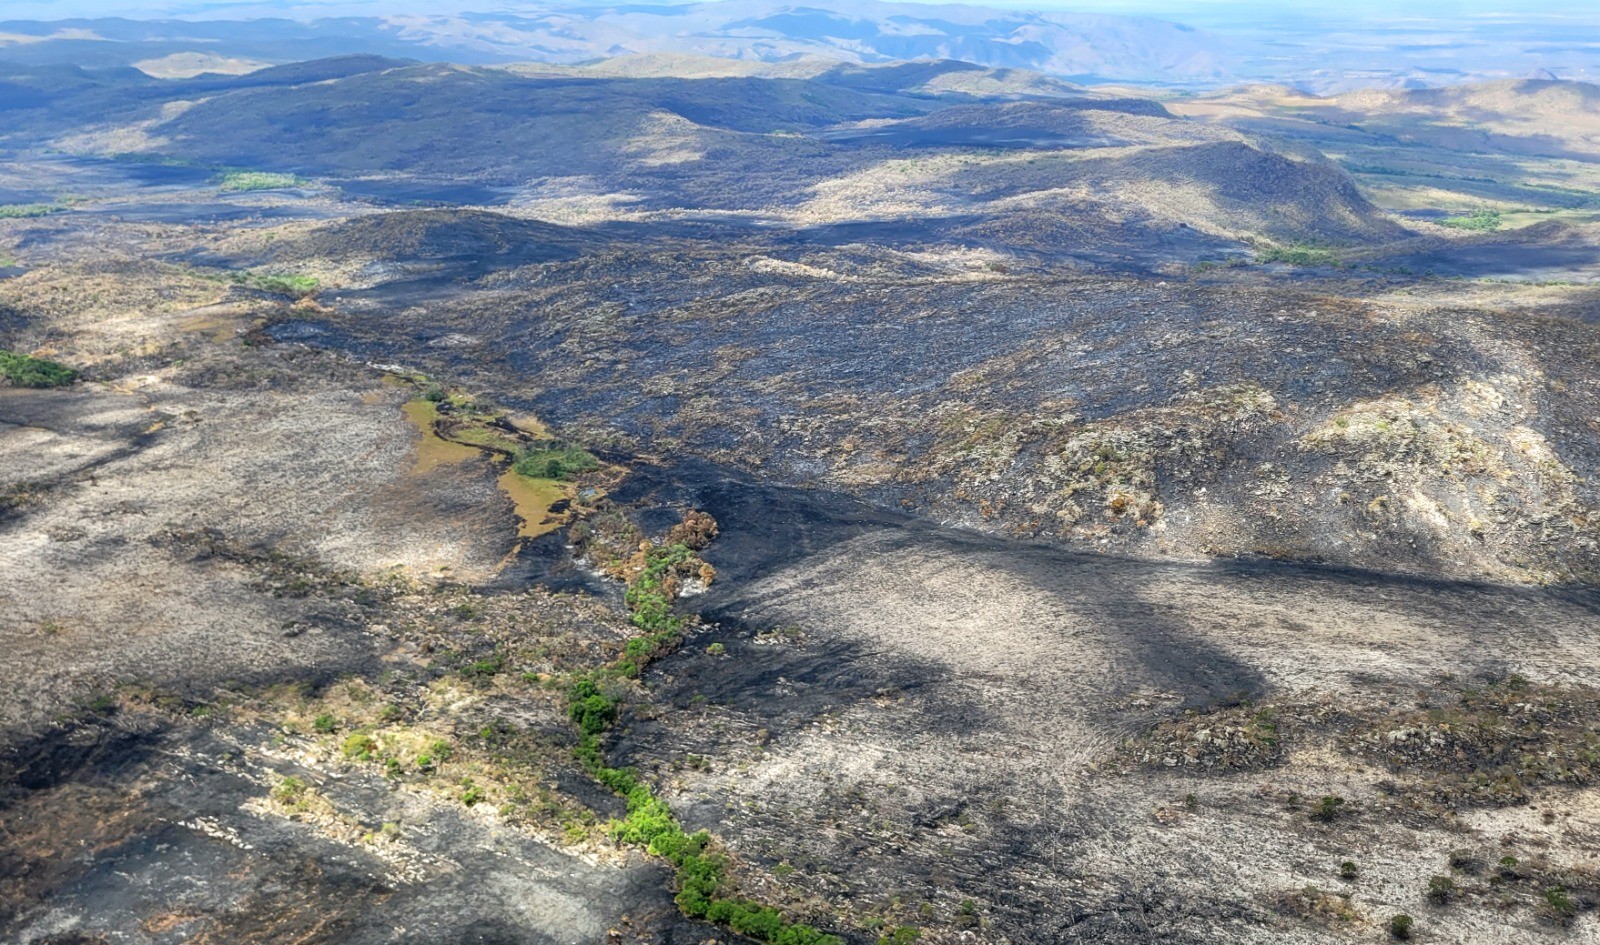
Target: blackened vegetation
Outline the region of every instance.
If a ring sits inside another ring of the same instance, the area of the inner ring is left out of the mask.
[[[1452,850],[1438,872],[1429,877],[1424,888],[1424,899],[1435,911],[1474,904],[1491,905],[1505,911],[1518,906],[1531,909],[1545,926],[1569,927],[1580,914],[1600,907],[1600,871],[1588,865],[1559,865],[1538,852],[1521,858],[1509,852],[1509,838],[1502,839],[1500,846]]]
[[[1158,726],[1129,746],[1129,752],[1143,764],[1170,767],[1193,766],[1205,769],[1233,769],[1265,767],[1278,763],[1284,755],[1284,744],[1279,732],[1278,711],[1275,707],[1245,704],[1208,712],[1189,710],[1181,718]]]
[[[1526,803],[1540,787],[1591,785],[1600,779],[1600,691],[1586,686],[1536,685],[1515,674],[1482,686],[1443,688],[1415,709],[1360,723],[1345,742],[1349,749],[1380,761],[1405,778],[1404,784],[1420,798],[1443,807]]]
[[[1600,690],[1591,687],[1536,684],[1513,674],[1475,684],[1448,679],[1429,689],[1414,707],[1344,705],[1329,699],[1301,701],[1282,699],[1186,713],[1180,718],[1160,723],[1124,747],[1124,756],[1142,765],[1217,770],[1267,768],[1283,761],[1293,742],[1327,741],[1347,757],[1383,763],[1396,777],[1393,790],[1418,808],[1440,812],[1476,806],[1497,806],[1527,803],[1536,789],[1559,786],[1586,786],[1600,781]]]

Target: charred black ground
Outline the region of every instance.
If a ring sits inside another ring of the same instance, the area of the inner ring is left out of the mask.
[[[0,593],[0,938],[43,942],[589,942],[1112,943],[1553,942],[1594,934],[1596,880],[1600,534],[1595,167],[1587,86],[1539,81],[1320,98],[1268,87],[1157,98],[956,63],[678,75],[673,59],[550,68],[451,67],[369,57],[175,81],[29,66],[3,68],[13,99],[0,149]]]

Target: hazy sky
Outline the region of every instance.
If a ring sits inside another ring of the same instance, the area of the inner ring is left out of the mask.
[[[1481,17],[1498,13],[1509,19],[1560,18],[1588,21],[1600,18],[1600,3],[1593,0],[1339,0],[1335,4],[1324,0],[964,0],[990,6],[1092,12],[1125,12],[1192,20],[1237,19],[1258,15],[1266,17],[1299,14],[1331,19],[1371,19]],[[300,18],[334,15],[505,10],[530,5],[504,0],[429,2],[425,0],[0,0],[0,19],[54,19],[71,17],[116,15],[143,18],[165,16],[289,16]],[[604,5],[590,0],[580,5]],[[611,0],[615,2],[640,2],[636,0]],[[806,0],[793,0],[798,7]]]

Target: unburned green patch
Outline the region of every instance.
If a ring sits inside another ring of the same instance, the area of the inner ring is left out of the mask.
[[[32,388],[49,388],[71,385],[78,376],[75,371],[55,361],[28,356],[0,349],[0,378],[14,386]]]
[[[228,275],[229,281],[266,292],[298,298],[306,297],[314,293],[320,286],[320,281],[313,277],[295,274],[251,272],[235,272]]]
[[[300,186],[308,182],[294,174],[251,171],[234,170],[221,173],[216,180],[223,192],[244,192],[282,189]]]
[[[0,219],[16,219],[41,217],[65,211],[67,207],[61,204],[47,203],[28,203],[24,204],[8,204],[0,205]]]
[[[582,473],[598,469],[600,464],[594,456],[581,448],[565,445],[544,446],[540,445],[523,450],[518,456],[513,467],[516,473],[527,478],[560,481],[569,480]]]
[[[1467,215],[1448,218],[1440,221],[1440,225],[1451,228],[1479,232],[1490,232],[1500,229],[1502,225],[1501,211],[1490,209],[1482,209]]]

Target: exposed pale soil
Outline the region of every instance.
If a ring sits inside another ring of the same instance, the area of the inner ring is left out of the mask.
[[[64,360],[84,374],[73,387],[0,393],[0,686],[0,937],[20,942],[706,942],[729,936],[679,917],[665,868],[610,841],[601,824],[622,807],[574,762],[562,680],[618,656],[632,632],[616,580],[643,563],[639,541],[692,536],[710,568],[672,578],[705,622],[640,680],[615,682],[624,711],[604,744],[729,853],[736,889],[862,944],[899,925],[938,942],[1331,942],[1383,940],[1393,914],[1414,915],[1420,942],[1588,942],[1596,937],[1597,559],[1594,291],[1580,286],[1467,284],[1399,270],[1396,260],[1457,260],[1589,245],[1582,230],[1408,237],[1333,166],[1305,148],[1105,99],[1044,107],[789,85],[592,81],[430,68],[336,76],[305,66],[316,85],[270,75],[192,106],[90,88],[48,128],[25,116],[7,132],[94,150],[183,148],[231,162],[283,116],[411,92],[423,161],[380,173],[373,114],[271,159],[337,177],[361,201],[505,201],[510,211],[378,211],[329,185],[223,196],[208,169],[54,159],[0,165],[0,188],[32,199],[78,189],[84,199],[51,216],[0,221],[0,346]],[[404,411],[418,389],[384,379],[413,370],[590,445],[617,470],[568,529],[530,536],[488,455],[460,448],[443,462]],[[576,142],[570,150],[481,146],[508,126],[465,108],[506,90],[557,89],[515,133]],[[1246,263],[1257,250],[1323,238],[1360,267]],[[242,104],[272,119],[226,137]],[[968,135],[958,148],[923,147],[953,127]],[[581,124],[607,94],[626,105]]]

